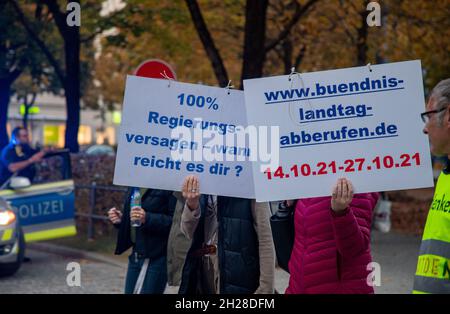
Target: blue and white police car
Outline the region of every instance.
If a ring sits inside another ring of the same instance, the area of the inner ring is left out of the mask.
[[[74,184],[72,177],[69,153],[65,151],[61,153],[54,153],[50,156],[57,156],[62,158],[61,179],[55,182],[35,184],[31,185],[29,179],[22,177],[12,177],[9,181],[6,188],[0,190],[0,276],[12,275],[19,269],[23,260],[27,243],[76,235],[75,217],[75,207]]]

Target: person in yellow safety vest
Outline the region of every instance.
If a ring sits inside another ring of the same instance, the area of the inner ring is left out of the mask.
[[[436,185],[434,197],[430,207],[424,231],[418,259],[417,269],[415,276],[413,293],[427,293],[450,294],[450,164],[447,164],[446,168],[441,172]],[[431,149],[432,154],[436,156],[445,156],[450,154],[450,78],[442,81],[433,89],[426,107],[427,111],[421,114],[422,120],[426,123],[423,132],[429,136]]]

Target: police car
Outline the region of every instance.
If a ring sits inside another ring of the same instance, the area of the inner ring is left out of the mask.
[[[74,196],[74,184],[72,177],[69,152],[61,151],[49,154],[45,158],[56,157],[61,158],[61,175],[59,181],[35,184],[31,185],[29,179],[22,177],[13,177],[8,181],[7,188],[0,190],[0,276],[12,275],[20,268],[25,252],[26,243],[76,235]]]
[[[5,276],[14,274],[19,269],[24,257],[25,249],[25,244],[24,235],[14,210],[4,199],[0,199],[0,276]]]

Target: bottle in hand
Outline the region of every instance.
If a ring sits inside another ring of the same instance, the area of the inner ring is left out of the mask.
[[[131,196],[130,207],[131,212],[133,209],[133,207],[141,207],[141,196],[139,188],[134,188],[134,189]],[[134,227],[140,227],[141,225],[141,220],[137,219],[131,219],[131,226]]]

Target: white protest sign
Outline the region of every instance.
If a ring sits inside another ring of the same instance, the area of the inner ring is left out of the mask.
[[[254,198],[254,188],[251,164],[248,160],[249,148],[236,142],[235,135],[240,126],[246,126],[246,118],[243,92],[221,88],[157,79],[128,76],[125,90],[122,119],[114,176],[114,184],[118,185],[142,187],[180,191],[185,177],[189,175],[196,175],[200,181],[200,193],[249,198]]]
[[[255,193],[257,201],[263,201],[311,197],[330,196],[333,185],[339,177],[346,177],[352,181],[356,193],[420,188],[433,186],[428,137],[422,131],[424,126],[419,115],[425,108],[420,60],[403,62],[309,73],[245,80],[244,85],[248,125],[279,125],[279,143],[280,153],[278,165],[264,165],[260,162],[254,164]]]

